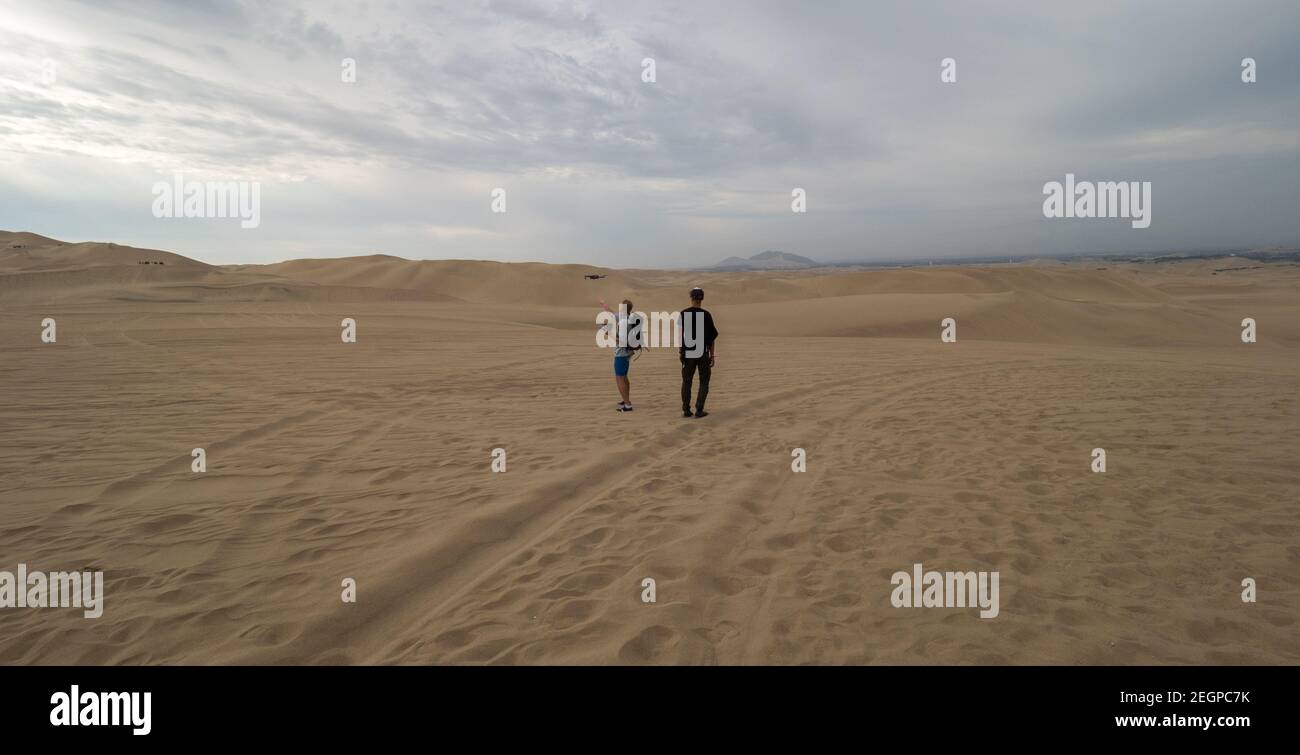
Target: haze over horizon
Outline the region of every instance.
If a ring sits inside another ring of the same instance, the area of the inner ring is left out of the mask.
[[[663,4],[483,2],[442,7],[411,3],[176,3],[56,0],[40,4],[0,2],[0,227],[71,241],[95,240],[168,250],[212,264],[266,263],[295,258],[389,254],[414,259],[464,258],[666,268],[696,267],[773,248],[827,262],[1258,247],[1300,244],[1300,5],[1281,2],[1154,2],[1135,9],[1040,7],[1009,3],[939,8],[833,3],[797,7],[778,3]],[[1139,230],[1120,220],[1047,220],[1042,215],[1043,185],[1069,173],[1083,180],[1152,182],[1152,226]],[[155,219],[152,186],[178,172],[193,180],[261,182],[261,224],[244,230],[236,219]],[[508,212],[492,214],[490,191],[508,191]],[[807,213],[790,212],[793,187],[807,190]],[[1243,57],[1257,60],[1258,82],[1241,82]],[[939,82],[943,58],[956,59],[957,82]],[[340,81],[343,58],[356,60],[356,83]],[[642,82],[642,59],[655,59],[656,82]]]

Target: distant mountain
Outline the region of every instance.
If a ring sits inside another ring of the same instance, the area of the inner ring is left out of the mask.
[[[718,269],[735,270],[773,270],[796,269],[819,267],[820,263],[800,255],[779,251],[769,250],[754,255],[747,259],[734,256],[724,259],[714,267]]]

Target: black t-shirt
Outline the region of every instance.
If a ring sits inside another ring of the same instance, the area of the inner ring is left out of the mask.
[[[679,316],[679,326],[682,337],[682,345],[679,349],[679,353],[683,359],[686,355],[688,343],[697,344],[700,334],[696,332],[695,324],[697,319],[694,313],[703,313],[704,326],[703,330],[704,352],[699,356],[704,356],[719,334],[715,326],[711,314],[703,308],[692,306],[682,311]]]

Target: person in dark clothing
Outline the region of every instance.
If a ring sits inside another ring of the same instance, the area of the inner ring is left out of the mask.
[[[681,312],[679,325],[682,336],[682,345],[679,350],[682,367],[682,387],[681,392],[683,417],[701,418],[707,416],[704,406],[708,395],[711,371],[716,359],[716,340],[719,334],[710,313],[701,307],[704,294],[701,288],[695,288],[690,292],[691,306]],[[693,415],[690,407],[693,377],[699,371],[700,383]]]

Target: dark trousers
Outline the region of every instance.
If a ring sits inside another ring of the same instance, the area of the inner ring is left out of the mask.
[[[711,370],[708,355],[696,358],[682,357],[682,385],[681,394],[683,411],[689,411],[694,373],[699,370],[700,382],[698,395],[695,406],[697,412],[703,410],[708,393]]]

